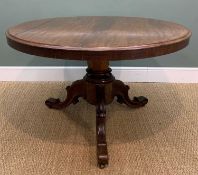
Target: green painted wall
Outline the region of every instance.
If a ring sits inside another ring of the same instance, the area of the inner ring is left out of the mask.
[[[165,56],[141,60],[125,61],[120,62],[120,61],[111,62],[111,65],[116,66],[132,66],[167,67],[197,67],[198,65],[198,14],[197,10],[198,8],[198,0],[125,0],[60,0],[56,1],[48,0],[0,0],[0,66],[73,66],[84,65],[84,62],[74,61],[55,60],[46,58],[41,58],[36,56],[32,56],[15,51],[7,46],[4,31],[9,27],[25,21],[36,19],[63,16],[103,16],[135,16],[155,18],[176,22],[184,25],[191,29],[193,33],[192,39],[189,47],[179,52]]]

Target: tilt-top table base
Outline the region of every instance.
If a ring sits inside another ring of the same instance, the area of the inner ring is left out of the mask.
[[[81,97],[85,99],[89,103],[96,106],[96,126],[97,148],[97,152],[98,166],[103,169],[108,163],[108,155],[106,137],[105,126],[105,122],[106,114],[105,105],[109,104],[113,101],[114,97],[117,97],[117,101],[122,104],[123,103],[127,105],[132,108],[141,107],[148,103],[148,99],[142,96],[138,97],[134,97],[132,101],[128,95],[129,86],[125,85],[122,81],[115,79],[111,72],[108,61],[88,61],[88,65],[87,72],[83,79],[73,82],[72,85],[66,88],[67,92],[67,97],[62,103],[59,99],[49,98],[45,103],[49,108],[58,109],[66,108],[68,106],[72,103],[75,104],[78,102],[78,98]]]

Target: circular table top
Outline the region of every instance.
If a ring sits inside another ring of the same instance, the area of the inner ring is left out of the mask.
[[[10,28],[6,32],[7,41],[10,46],[20,51],[30,54],[47,57],[67,59],[83,60],[98,59],[119,60],[152,57],[171,53],[179,50],[188,45],[191,34],[191,31],[184,26],[170,22],[160,20],[134,17],[115,17],[109,16],[87,17],[63,17],[38,20],[26,22]]]

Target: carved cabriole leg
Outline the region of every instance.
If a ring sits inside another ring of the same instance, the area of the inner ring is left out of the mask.
[[[104,85],[96,85],[97,102],[96,109],[96,128],[97,146],[97,154],[98,164],[99,168],[105,168],[108,164],[108,156],[107,145],[106,138],[105,125],[106,111],[104,103],[104,93],[105,93],[104,89]]]
[[[122,104],[123,103],[132,108],[141,107],[147,104],[148,103],[148,99],[147,98],[142,96],[132,98],[134,99],[132,100],[130,99],[128,95],[129,86],[124,84],[123,82],[119,80],[115,80],[113,83],[113,92],[112,90],[113,96],[117,96],[117,101]]]
[[[66,91],[67,89],[67,95],[66,99],[62,102],[61,103],[60,99],[49,98],[49,99],[45,101],[45,104],[50,108],[56,109],[60,109],[65,108],[72,103],[75,104],[78,102],[78,98],[81,97],[85,98],[85,93],[86,89],[85,91],[86,86],[85,88],[86,82],[83,80],[78,80],[74,82],[73,82],[71,86],[67,86]]]

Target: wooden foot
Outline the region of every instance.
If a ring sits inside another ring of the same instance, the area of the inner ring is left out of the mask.
[[[78,80],[74,82],[73,82],[71,86],[67,86],[66,91],[67,89],[67,98],[62,102],[61,103],[60,99],[50,98],[49,99],[45,101],[45,104],[50,108],[56,109],[60,109],[65,108],[72,103],[75,104],[78,102],[78,98],[80,97],[84,97],[85,91],[85,81],[83,80]]]
[[[96,128],[97,146],[97,154],[98,164],[99,168],[105,168],[108,164],[108,157],[107,144],[106,139],[105,124],[106,112],[104,102],[104,86],[102,85],[97,85],[96,88],[97,99],[98,103],[96,106]]]
[[[142,96],[132,98],[134,99],[132,100],[130,99],[128,95],[129,86],[124,84],[123,82],[119,80],[115,80],[114,82],[113,80],[113,96],[116,96],[117,97],[117,101],[122,104],[123,103],[132,108],[135,108],[144,106],[148,103],[148,99],[147,98]]]

